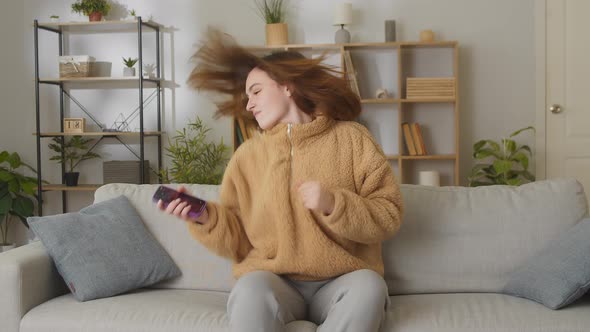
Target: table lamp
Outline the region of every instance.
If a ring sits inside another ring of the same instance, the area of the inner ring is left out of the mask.
[[[336,8],[333,25],[340,25],[341,29],[336,32],[335,37],[335,43],[339,44],[344,43],[350,43],[350,33],[343,27],[352,23],[352,3],[340,3]]]

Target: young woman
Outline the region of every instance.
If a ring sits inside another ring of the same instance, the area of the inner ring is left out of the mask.
[[[377,331],[383,319],[388,301],[387,287],[383,279],[384,270],[380,243],[393,235],[400,227],[402,212],[402,199],[391,168],[382,151],[366,128],[353,121],[360,113],[360,101],[342,77],[321,63],[323,59],[308,59],[296,52],[282,52],[259,58],[239,46],[228,36],[212,30],[207,40],[194,57],[198,62],[189,79],[190,85],[198,89],[229,95],[228,99],[219,103],[218,115],[236,115],[245,110],[252,113],[264,134],[244,142],[236,151],[229,162],[222,182],[219,202],[208,202],[205,212],[195,220],[187,216],[189,208],[185,203],[172,202],[165,211],[187,221],[191,235],[214,252],[233,261],[233,272],[237,280],[228,300],[228,312],[231,331],[283,331],[288,322],[307,319],[319,325],[318,331]]]

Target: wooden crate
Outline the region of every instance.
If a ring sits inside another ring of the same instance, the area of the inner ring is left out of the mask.
[[[59,72],[60,78],[65,78],[86,77],[90,76],[95,58],[85,55],[80,56],[59,56]]]
[[[429,78],[408,77],[406,81],[406,99],[433,99],[444,98],[453,99],[455,96],[456,88],[455,83],[455,79],[451,77]]]

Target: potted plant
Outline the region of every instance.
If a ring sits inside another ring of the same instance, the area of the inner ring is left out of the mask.
[[[137,20],[136,12],[135,9],[131,9],[129,12],[129,13],[133,20]]]
[[[150,64],[145,64],[143,67],[143,77],[146,78],[151,79],[155,78],[154,70],[156,69],[156,65],[154,64],[148,63]]]
[[[26,218],[33,215],[35,206],[37,187],[37,179],[23,175],[18,170],[23,168],[27,168],[36,174],[35,169],[21,160],[20,156],[16,152],[10,153],[6,151],[2,151],[0,155],[0,252],[8,250],[14,247],[14,244],[9,242],[8,237],[9,227],[12,219],[17,218],[28,228]]]
[[[288,28],[285,22],[286,6],[286,0],[255,0],[256,9],[258,14],[266,24],[266,44],[267,46],[288,44]]]
[[[534,132],[534,127],[530,126],[513,132],[508,138],[503,138],[500,143],[490,140],[481,140],[475,143],[473,147],[473,157],[478,160],[492,158],[491,163],[481,163],[474,166],[469,177],[469,186],[473,187],[478,186],[493,185],[497,184],[518,186],[528,181],[535,181],[535,176],[528,171],[529,161],[529,156],[532,157],[532,151],[528,145],[518,146],[514,140],[510,139],[524,131],[531,130]]]
[[[137,58],[133,59],[130,57],[127,59],[126,60],[123,56],[123,61],[125,65],[124,69],[123,74],[125,77],[131,77],[135,76],[135,68],[133,68],[135,64],[136,64],[138,60]]]
[[[62,146],[62,137],[53,137],[53,143],[49,143],[49,148],[58,154],[53,156],[49,159],[61,163],[66,164],[67,168],[67,172],[65,174],[65,178],[66,186],[77,186],[79,176],[79,172],[74,172],[75,167],[82,161],[100,157],[99,155],[88,150],[87,144],[93,140],[88,138],[83,138],[80,136],[73,136],[70,140],[64,141]]]
[[[89,21],[93,22],[96,21],[101,21],[103,16],[107,16],[111,8],[111,4],[106,0],[78,0],[70,6],[74,13],[81,13],[89,17]]]
[[[172,166],[170,170],[167,168],[159,170],[161,178],[164,183],[188,183],[211,184],[220,184],[222,179],[224,170],[228,160],[227,153],[229,149],[221,140],[219,144],[207,141],[207,134],[211,129],[207,127],[203,124],[201,119],[197,117],[195,122],[189,123],[187,128],[177,131],[177,135],[173,137],[174,142],[168,139],[167,156],[171,158]]]
[[[51,15],[50,17],[50,21],[53,22],[59,22],[59,16],[57,15]]]

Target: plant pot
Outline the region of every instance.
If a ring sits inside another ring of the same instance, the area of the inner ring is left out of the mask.
[[[102,19],[102,13],[98,12],[94,12],[89,15],[89,20],[90,22],[94,22],[101,21]]]
[[[131,77],[135,76],[135,68],[125,67],[124,66],[123,75],[125,77]]]
[[[288,44],[288,27],[286,23],[276,23],[272,24],[266,24],[266,45],[268,46],[283,45]]]
[[[79,172],[68,172],[64,175],[66,186],[77,186],[78,184]]]
[[[5,252],[11,249],[15,248],[15,244],[0,244],[0,253]]]

